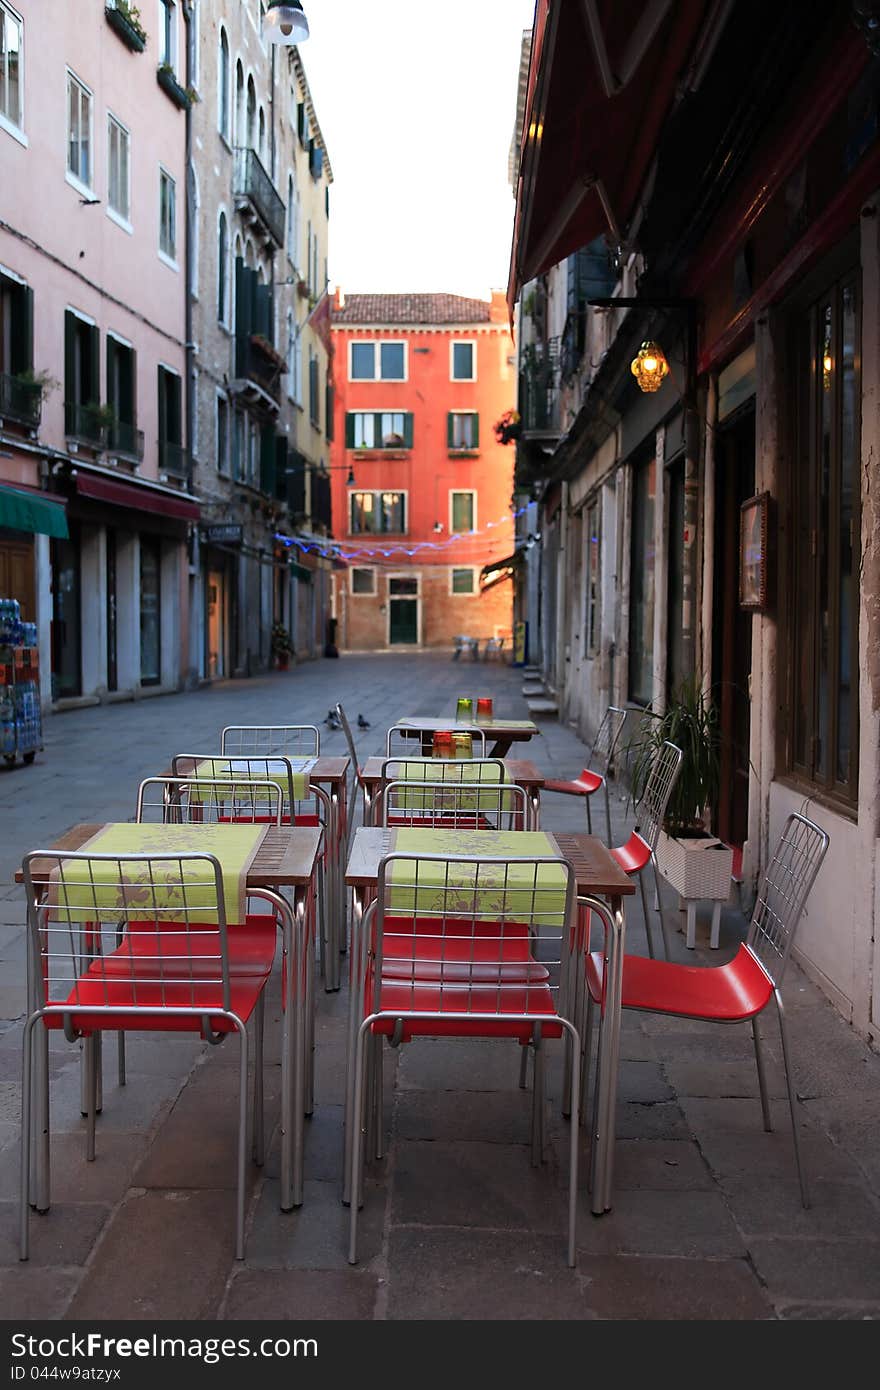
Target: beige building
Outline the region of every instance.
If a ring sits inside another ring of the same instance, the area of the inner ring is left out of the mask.
[[[270,631],[276,621],[289,628],[298,660],[323,652],[329,606],[330,562],[316,552],[330,525],[328,455],[329,335],[319,330],[327,281],[330,165],[298,49],[269,45],[260,34],[260,0],[204,0],[193,6],[194,68],[189,80],[199,99],[193,104],[190,156],[190,381],[193,405],[192,444],[203,520],[193,564],[195,584],[190,666],[199,680],[263,669],[271,662]]]

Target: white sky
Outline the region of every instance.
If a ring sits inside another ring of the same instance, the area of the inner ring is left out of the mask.
[[[304,0],[311,33],[300,51],[335,178],[330,193],[329,280],[349,293],[445,291],[488,299],[491,289],[506,289],[514,207],[507,179],[508,154],[515,121],[521,35],[533,20],[535,0]]]

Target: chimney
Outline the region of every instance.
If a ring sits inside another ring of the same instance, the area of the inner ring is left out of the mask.
[[[334,310],[343,310],[345,306],[345,295],[343,290],[338,284],[335,288],[333,306]]]

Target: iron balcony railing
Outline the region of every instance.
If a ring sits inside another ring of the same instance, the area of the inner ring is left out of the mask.
[[[144,454],[144,433],[136,428],[133,423],[117,420],[107,429],[107,450],[113,454],[139,462],[143,460]]]
[[[41,418],[42,388],[38,383],[24,381],[15,376],[0,372],[0,417],[14,420],[35,429],[39,426]]]
[[[261,220],[278,247],[284,244],[286,215],[285,205],[255,150],[243,147],[235,147],[234,198],[247,201]]]
[[[64,406],[65,414],[65,434],[67,438],[83,443],[92,448],[100,449],[104,447],[107,423],[101,408],[88,404],[66,401]]]
[[[236,334],[235,347],[236,377],[254,382],[276,401],[280,398],[281,385],[280,381],[281,369],[278,360],[278,356],[271,347],[267,350],[259,335],[244,332]]]
[[[521,418],[521,438],[531,434],[551,434],[559,432],[561,415],[559,391],[556,382],[556,372],[553,364],[539,360],[525,366],[520,374],[519,389],[519,411]]]
[[[159,464],[160,472],[164,473],[176,480],[185,481],[189,480],[191,469],[190,455],[184,446],[170,441],[159,440]]]

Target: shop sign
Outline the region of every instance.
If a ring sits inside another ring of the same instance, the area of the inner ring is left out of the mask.
[[[203,535],[205,543],[210,544],[241,545],[243,540],[243,527],[239,524],[219,524],[205,527]]]

